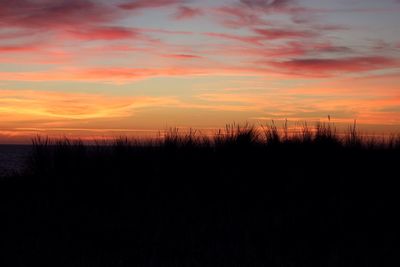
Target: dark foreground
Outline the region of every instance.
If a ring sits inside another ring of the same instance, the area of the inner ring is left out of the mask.
[[[85,146],[79,142],[71,143],[65,140],[50,145],[44,140],[36,140],[27,173],[16,177],[2,178],[0,182],[1,234],[1,266],[213,266],[400,266],[400,221],[398,217],[400,200],[399,187],[400,142],[394,140],[390,143],[368,142],[351,133],[342,140],[328,129],[320,129],[315,135],[305,131],[299,136],[286,139],[271,128],[265,131],[267,142],[258,137],[252,128],[233,130],[226,136],[207,140],[190,135],[184,137],[171,133],[161,143],[141,144],[121,139],[110,145]]]

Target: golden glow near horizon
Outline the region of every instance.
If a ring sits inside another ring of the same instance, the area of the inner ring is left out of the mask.
[[[208,129],[218,128],[232,122],[248,122],[258,124],[273,120],[306,121],[324,120],[329,114],[338,125],[344,125],[356,119],[361,127],[371,132],[400,132],[400,16],[400,2],[395,0],[374,1],[260,0],[193,1],[179,0],[98,0],[49,1],[17,0],[4,2],[0,9],[0,143],[26,142],[36,134],[90,138],[137,134],[151,134],[169,127]]]

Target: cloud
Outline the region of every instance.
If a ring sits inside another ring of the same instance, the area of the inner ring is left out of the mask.
[[[256,35],[251,36],[247,36],[232,34],[223,33],[218,33],[208,32],[202,34],[206,36],[220,38],[230,40],[238,41],[251,44],[257,45],[261,45],[260,41],[263,39]]]
[[[315,37],[316,34],[310,31],[302,31],[296,30],[272,28],[273,29],[255,29],[254,31],[258,34],[270,40],[273,39],[279,39],[302,38],[306,38]]]
[[[124,97],[100,94],[76,93],[24,90],[0,90],[0,115],[7,117],[6,121],[26,121],[44,118],[55,120],[63,119],[72,120],[80,120],[102,118],[110,118],[131,116],[135,110],[151,106],[159,106],[172,105],[176,104],[176,99],[169,97],[148,97],[144,96],[136,97]]]
[[[1,18],[0,25],[11,27],[36,28],[47,29],[63,27],[71,28],[77,25],[84,25],[108,22],[116,18],[116,9],[100,1],[80,0],[59,1],[41,0],[43,1],[25,0],[7,0],[2,2],[2,6],[0,9],[0,16]]]
[[[293,59],[284,61],[272,62],[268,63],[273,67],[277,68],[284,72],[308,76],[327,76],[340,73],[342,74],[383,69],[399,66],[399,62],[390,58],[379,56],[370,56],[368,57],[358,57],[336,58],[323,59],[319,58]]]
[[[7,81],[85,81],[108,82],[113,82],[120,83],[134,81],[156,77],[171,77],[178,76],[197,75],[210,74],[214,72],[218,72],[218,70],[214,68],[190,68],[182,66],[180,67],[152,68],[137,68],[115,67],[100,67],[94,68],[74,69],[34,72],[0,72],[0,80]],[[178,57],[182,59],[185,55],[179,55]],[[189,57],[186,54],[186,59]]]
[[[328,12],[332,12],[332,10],[320,9],[300,5],[300,1],[294,0],[240,0],[229,4],[224,5],[215,9],[215,18],[223,25],[230,28],[245,27],[249,28],[263,26],[273,26],[279,29],[280,20],[270,15],[276,14],[288,17],[287,20],[292,22],[295,25],[286,25],[282,28],[293,27],[298,27],[299,24],[308,27],[315,33],[319,31],[333,31],[347,29],[349,28],[340,25],[320,24],[318,21],[319,18],[316,14]]]
[[[118,41],[140,41],[135,43],[136,48],[145,46],[162,45],[162,39],[158,36],[153,37],[152,35],[167,34],[193,34],[189,32],[158,29],[137,28],[132,25],[120,26],[120,20],[132,15],[132,11],[149,8],[155,8],[184,3],[185,1],[168,0],[142,1],[127,1],[115,0],[111,1],[101,0],[71,0],[65,1],[39,0],[6,0],[1,2],[0,11],[0,53],[24,53],[28,51],[40,51],[35,55],[43,59],[52,56],[53,51],[58,51],[62,53],[69,53],[76,58],[80,57],[79,52],[73,49],[77,47],[82,47],[82,42],[99,41],[109,41],[110,43]],[[132,47],[132,44],[120,42],[114,46],[125,47]],[[126,53],[133,50],[125,49]],[[2,57],[1,62],[7,61]],[[16,56],[15,60],[20,61]]]
[[[219,55],[223,55],[227,57],[233,57],[263,59],[268,58],[272,59],[273,58],[279,58],[291,56],[291,57],[296,56],[301,56],[306,55],[307,51],[302,45],[298,45],[294,42],[282,45],[271,45],[267,47],[259,45],[260,46],[255,46],[251,47],[247,46],[232,46],[228,47],[226,46],[217,48],[214,53],[218,53]]]
[[[220,51],[219,53],[232,56],[233,55],[237,55],[249,57],[250,56],[256,58],[273,58],[280,57],[278,58],[306,56],[316,55],[320,56],[323,55],[351,53],[354,51],[350,48],[345,46],[339,46],[326,42],[321,43],[292,41],[289,41],[284,44],[279,44],[275,45],[271,44],[267,45],[253,47],[239,46],[226,47],[224,51]]]
[[[137,29],[143,32],[149,33],[164,34],[181,35],[193,35],[194,33],[190,31],[185,31],[171,30],[165,29],[145,28],[141,27],[143,28]]]
[[[165,55],[163,56],[169,58],[182,59],[201,59],[202,57],[197,55],[187,54],[167,54],[169,55]]]
[[[136,10],[150,8],[157,8],[182,3],[183,1],[176,0],[130,1],[126,1],[118,6],[115,1],[91,0],[70,0],[66,1],[36,0],[7,0],[2,2],[0,9],[0,27],[8,30],[5,32],[0,32],[0,39],[13,39],[23,37],[29,37],[46,33],[57,35],[47,35],[48,39],[55,37],[66,37],[75,38],[81,40],[113,40],[134,38],[138,36],[138,30],[127,27],[115,26],[115,22],[130,15],[130,10]]]
[[[329,41],[320,41],[314,38],[309,38],[314,33],[305,31],[292,31],[283,29],[265,32],[265,35],[258,34],[248,35],[241,35],[233,34],[208,32],[202,34],[210,37],[234,41],[238,43],[227,46],[227,45],[217,48],[221,51],[212,51],[213,54],[218,54],[246,56],[263,57],[311,55],[320,55],[336,53],[350,53],[354,52],[352,48],[342,45],[337,45]],[[283,43],[272,43],[267,41],[283,40]],[[246,44],[250,44],[253,46],[243,46]]]
[[[234,5],[235,6],[224,6],[220,7],[215,10],[215,16],[225,27],[233,28],[255,26],[267,25],[268,23],[263,19],[261,17],[259,12],[254,12],[254,10]]]
[[[240,3],[246,6],[253,8],[279,8],[286,7],[294,3],[296,1],[290,0],[240,0]]]
[[[325,55],[329,56],[331,54],[350,54],[354,52],[352,48],[346,46],[340,45],[336,45],[329,41],[312,41],[314,40],[300,41],[292,40],[285,45],[280,47],[281,49],[288,48],[297,49],[297,51],[302,51],[302,55],[305,56],[317,55],[320,56]]]
[[[178,20],[189,19],[194,17],[203,15],[203,11],[199,8],[194,8],[186,6],[180,6],[177,11],[173,16],[174,18]]]
[[[30,37],[32,35],[32,31],[30,30],[18,30],[12,29],[14,30],[9,30],[5,27],[2,29],[0,29],[0,41],[6,40],[9,39],[14,39]],[[1,21],[0,23],[1,25]]]
[[[30,52],[38,50],[38,47],[35,45],[3,45],[5,46],[0,46],[0,53],[5,53],[22,52]]]
[[[1,72],[0,78],[8,81],[81,80],[113,82],[133,81],[152,77],[167,76],[199,75],[217,73],[232,73],[241,70],[247,74],[253,71],[257,74],[269,72],[296,74],[303,73],[310,76],[315,72],[322,75],[388,68],[393,66],[388,58],[372,56],[368,54],[389,55],[383,51],[351,47],[347,47],[344,42],[330,33],[343,27],[308,22],[297,26],[290,22],[290,15],[300,11],[297,1],[287,0],[237,0],[210,10],[227,25],[247,28],[238,30],[229,29],[225,31],[200,33],[176,30],[168,30],[168,24],[160,29],[138,28],[129,20],[118,21],[126,16],[130,16],[138,10],[167,7],[174,7],[176,19],[183,19],[199,15],[203,10],[186,5],[191,1],[179,0],[130,0],[72,0],[68,1],[34,0],[5,0],[0,7],[0,26],[5,26],[0,31],[0,52],[2,56],[1,62],[12,62],[16,65],[26,61],[39,65],[50,62],[59,64],[42,68],[25,68],[29,71]],[[275,22],[268,21],[274,11],[279,13]],[[29,32],[40,35],[30,39]],[[302,9],[303,14],[308,14],[309,9]],[[211,38],[198,38],[198,35],[206,36]],[[172,38],[166,35],[180,35]],[[282,23],[281,19],[286,19],[286,24]],[[81,67],[72,65],[79,63]],[[362,53],[364,57],[356,56]],[[397,49],[393,43],[393,50]],[[23,53],[21,57],[16,53]]]
[[[121,81],[138,80],[147,78],[164,76],[168,77],[173,76],[177,76],[194,75],[203,74],[208,72],[207,70],[195,69],[173,67],[171,68],[146,69],[132,68],[96,68],[78,71],[74,75],[76,79],[89,80],[102,80]]]
[[[146,0],[138,0],[134,1],[129,1],[125,3],[119,5],[120,8],[128,10],[135,10],[147,8],[156,8],[174,5],[183,3],[186,1],[180,0],[150,0],[152,1]]]
[[[138,30],[133,29],[124,27],[115,27],[117,26],[109,27],[103,26],[101,27],[93,27],[89,28],[68,30],[67,33],[77,38],[85,40],[111,40],[132,39],[136,39],[141,36]]]
[[[174,64],[173,68],[171,65],[165,67],[153,68],[140,68],[118,67],[102,67],[74,68],[44,71],[16,72],[0,72],[0,80],[5,81],[33,81],[37,82],[44,81],[83,81],[122,84],[147,79],[158,77],[183,77],[209,75],[215,76],[222,75],[232,75],[236,76],[239,74],[243,76],[249,75],[252,76],[265,74],[266,69],[258,66],[248,65],[240,65],[234,66],[213,61],[213,65],[201,66],[203,65],[193,66],[186,64],[186,60],[193,59],[201,59],[196,56],[190,55],[181,55],[177,54],[172,57],[182,59],[180,64]]]
[[[258,45],[262,45],[262,42],[265,41],[283,39],[295,39],[316,37],[318,35],[311,31],[294,30],[281,28],[273,28],[263,29],[257,28],[252,31],[256,34],[250,35],[242,35],[223,33],[212,33],[214,32],[203,33],[203,34],[211,37],[215,37],[225,39],[234,40],[247,43]]]

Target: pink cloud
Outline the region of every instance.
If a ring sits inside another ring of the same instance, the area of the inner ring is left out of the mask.
[[[103,26],[101,27],[95,27],[84,29],[69,30],[68,33],[72,35],[77,38],[87,40],[109,40],[128,39],[141,37],[137,30],[132,29],[123,27],[107,27]]]
[[[122,27],[110,26],[105,26],[129,15],[125,10],[133,10],[149,8],[155,8],[177,4],[184,2],[180,0],[156,0],[150,1],[146,0],[126,1],[118,6],[112,1],[77,0],[59,1],[43,0],[39,1],[31,0],[7,0],[2,2],[0,9],[0,26],[11,30],[5,33],[0,33],[0,39],[11,39],[21,37],[26,37],[45,32],[59,32],[73,35],[79,39],[97,39],[108,40],[132,38],[137,36],[137,30]]]
[[[79,26],[98,23],[107,22],[117,18],[116,9],[102,3],[88,0],[51,1],[49,0],[38,1],[30,0],[7,0],[2,2],[2,6],[0,9],[1,25],[11,27],[38,28],[47,29],[63,27],[72,27],[75,25],[79,25]]]
[[[29,52],[33,51],[38,50],[38,47],[33,45],[7,45],[5,46],[0,46],[0,53],[5,52],[5,53],[20,52]]]
[[[268,23],[260,17],[260,13],[254,11],[250,9],[237,6],[223,6],[215,10],[216,12],[215,16],[224,26],[232,28],[243,27],[256,26],[265,25]]]
[[[246,9],[246,8],[254,11],[259,14],[262,13],[266,14],[275,13],[282,13],[287,14],[293,16],[297,16],[301,14],[307,13],[311,13],[313,9],[303,7],[299,5],[297,0],[240,0],[239,3],[235,5],[237,8]]]
[[[259,42],[264,38],[260,38],[260,36],[247,36],[231,34],[219,33],[215,33],[210,32],[206,33],[202,33],[207,36],[225,39],[243,42],[253,44],[258,45],[262,44]]]
[[[165,34],[182,35],[192,35],[193,33],[194,32],[186,31],[178,31],[162,29],[146,28],[139,28],[141,29],[136,29],[137,31],[149,33],[156,33]]]
[[[350,73],[383,69],[385,69],[399,66],[399,62],[392,59],[380,56],[371,56],[367,57],[357,57],[321,59],[321,58],[296,59],[274,62],[269,62],[269,65],[282,71],[288,73],[310,76],[328,76],[339,73]]]
[[[180,6],[177,11],[174,15],[174,18],[178,20],[189,19],[194,17],[199,16],[203,14],[203,12],[202,10],[198,8],[194,8],[186,6]]]
[[[310,9],[311,12],[311,10],[318,13],[344,13],[342,12],[352,13],[396,13],[400,11],[400,9],[396,7],[372,7],[370,8],[346,8],[342,9],[338,8],[334,8],[316,9]]]
[[[348,52],[352,50],[348,48],[343,46],[337,46],[330,43],[329,41],[313,42],[311,40],[305,41],[304,38],[309,38],[318,36],[317,34],[309,31],[300,31],[281,29],[255,29],[254,31],[257,35],[242,35],[222,33],[218,33],[208,32],[202,34],[207,36],[212,37],[230,40],[262,46],[266,46],[264,50],[270,50],[272,46],[270,43],[267,45],[262,43],[265,41],[283,39],[291,39],[285,44],[280,46],[286,51],[288,47],[292,48],[295,46],[303,51],[316,52]],[[298,39],[303,39],[300,41],[295,41]]]
[[[317,17],[314,15],[319,12],[324,12],[324,10],[301,6],[299,5],[299,1],[295,0],[240,0],[231,4],[222,6],[216,9],[216,19],[220,21],[224,26],[232,28],[243,27],[250,28],[260,26],[272,25],[276,26],[276,22],[272,22],[273,18],[265,15],[275,14],[277,13],[286,15],[290,17],[292,22],[296,24],[302,24],[309,27],[314,33],[318,33],[320,31],[333,31],[347,29],[349,28],[339,25],[327,25],[316,23]]]
[[[222,55],[229,57],[251,58],[256,59],[261,59],[260,61],[267,59],[295,57],[305,56],[312,57],[324,55],[329,56],[333,56],[330,54],[350,54],[354,52],[351,48],[344,46],[338,46],[329,42],[301,42],[292,40],[283,44],[271,44],[251,46],[239,44],[228,45],[230,46],[220,44],[213,46],[215,47],[206,53]]]
[[[137,0],[135,1],[130,1],[119,5],[120,8],[129,10],[133,10],[147,8],[156,8],[160,7],[169,6],[177,4],[180,4],[184,2],[183,0],[150,0],[152,1],[146,0]]]
[[[294,1],[292,0],[240,0],[240,3],[249,7],[254,8],[279,8],[286,7],[294,3]]]
[[[197,75],[202,74],[209,73],[209,71],[204,69],[182,68],[175,68],[151,69],[129,68],[96,68],[78,71],[75,71],[74,76],[76,79],[89,80],[113,80],[117,81],[132,80],[137,80],[149,78],[154,77],[167,76],[165,77],[172,76]]]
[[[0,40],[15,39],[21,38],[28,37],[32,36],[32,30],[19,30],[15,29],[13,30],[9,30],[4,32],[0,32]],[[1,21],[0,24],[1,26]]]
[[[325,25],[316,25],[312,27],[316,29],[316,30],[323,31],[329,31],[327,32],[336,31],[340,31],[349,30],[349,28],[348,26],[340,25],[331,25],[327,24]]]
[[[191,34],[190,32],[161,30],[153,29],[140,29],[131,27],[113,26],[120,19],[129,15],[131,9],[153,8],[171,5],[175,3],[182,3],[183,1],[172,0],[138,1],[123,1],[122,7],[117,5],[116,1],[82,0],[55,1],[49,0],[6,0],[1,2],[0,11],[0,26],[2,29],[0,32],[0,41],[5,40],[8,42],[4,45],[0,44],[0,52],[22,52],[30,49],[29,43],[40,41],[41,45],[41,50],[49,52],[53,48],[57,49],[60,48],[60,41],[64,40],[82,42],[80,41],[103,40],[113,41],[120,40],[140,40],[159,45],[162,39],[150,37],[150,33],[177,34]]]
[[[235,75],[239,74],[244,75],[254,75],[254,73],[263,73],[264,69],[247,66],[235,67],[223,65],[216,63],[212,66],[198,67],[192,67],[180,65],[175,67],[153,68],[139,68],[117,67],[103,67],[93,68],[71,69],[63,69],[51,71],[29,72],[0,72],[0,80],[7,81],[85,81],[108,82],[113,82],[120,83],[129,82],[157,77],[177,77],[203,75]],[[180,59],[185,58],[185,55],[178,55]],[[186,55],[186,59],[193,58],[189,56]]]
[[[350,47],[339,45],[334,45],[336,44],[329,42],[331,41],[316,41],[316,42],[311,40],[303,41],[297,41],[293,40],[293,41],[288,42],[284,45],[278,47],[282,50],[287,50],[288,48],[292,48],[293,50],[297,49],[297,51],[302,51],[302,55],[311,55],[316,54],[321,55],[321,54],[344,53],[350,53],[355,52]]]
[[[279,39],[300,38],[305,38],[314,37],[315,35],[316,34],[310,31],[304,31],[285,29],[255,29],[254,31],[267,39]]]
[[[187,54],[167,54],[169,55],[165,55],[163,56],[169,58],[182,59],[201,59],[202,57],[197,55]]]

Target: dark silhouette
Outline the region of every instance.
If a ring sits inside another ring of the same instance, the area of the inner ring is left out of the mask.
[[[3,266],[278,266],[400,266],[400,247],[398,214],[400,201],[399,186],[400,138],[394,138],[385,141],[371,140],[361,137],[353,126],[346,136],[340,136],[330,124],[320,124],[311,129],[305,124],[301,133],[291,134],[286,130],[281,131],[273,124],[259,131],[250,126],[238,127],[233,125],[211,137],[198,136],[194,131],[182,135],[177,129],[169,131],[161,140],[145,141],[120,138],[111,143],[85,144],[79,141],[35,138],[28,168],[24,174],[1,178],[0,191],[2,256]]]

